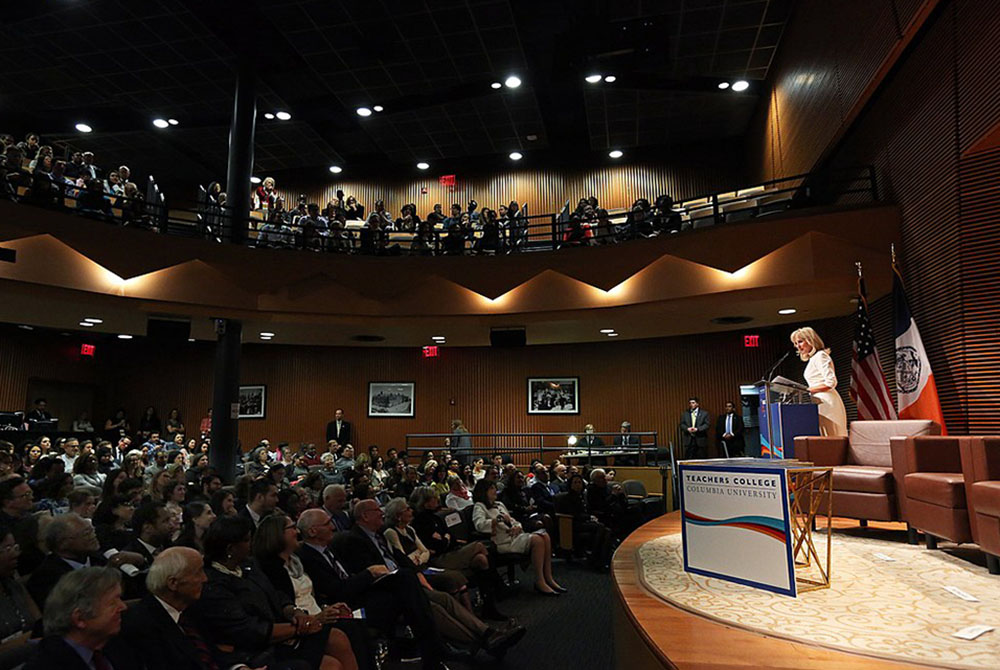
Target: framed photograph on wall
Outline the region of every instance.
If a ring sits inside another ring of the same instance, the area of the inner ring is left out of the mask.
[[[379,418],[405,417],[410,418],[415,417],[415,385],[411,382],[369,382],[368,405],[368,417]]]
[[[527,406],[528,414],[580,414],[579,386],[579,377],[537,377],[527,379]]]
[[[266,385],[248,385],[239,387],[239,419],[261,419],[265,418],[266,408]]]

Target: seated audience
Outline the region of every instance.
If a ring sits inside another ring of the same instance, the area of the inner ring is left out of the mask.
[[[184,506],[181,529],[176,539],[172,542],[172,546],[190,547],[200,552],[204,551],[203,542],[204,533],[217,517],[211,506],[204,502],[191,502]]]
[[[39,609],[19,579],[17,573],[17,565],[21,552],[11,529],[0,523],[0,667],[14,668],[27,659],[33,648],[27,643],[35,623],[41,616]]]
[[[343,484],[330,484],[323,491],[323,504],[322,509],[329,514],[334,525],[335,530],[340,531],[349,531],[353,524],[351,518],[348,507],[348,498],[346,488]]]
[[[278,500],[277,487],[271,482],[262,479],[253,481],[250,486],[247,497],[248,503],[238,511],[238,515],[251,521],[253,530],[258,527],[262,518],[272,512],[276,508]],[[218,516],[226,516],[217,511]]]
[[[614,539],[609,529],[590,510],[583,477],[577,473],[569,477],[567,492],[558,494],[555,499],[555,508],[559,513],[571,515],[573,519],[573,545],[586,548],[591,567],[604,571],[609,569],[614,546]]]

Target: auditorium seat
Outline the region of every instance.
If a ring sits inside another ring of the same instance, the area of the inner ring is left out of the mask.
[[[965,481],[962,472],[960,437],[934,436],[916,436],[892,440],[893,467],[898,480],[902,476],[903,484],[900,508],[902,518],[913,528],[925,532],[927,548],[935,548],[939,537],[957,543],[971,542],[972,538],[966,501]]]
[[[992,574],[1000,574],[1000,436],[970,437],[961,438],[960,445],[966,500],[969,513],[969,521],[973,539],[986,554],[988,570]]]
[[[901,480],[894,475],[893,458],[890,452],[890,438],[940,433],[940,427],[932,421],[918,420],[899,420],[895,421],[856,421],[851,424],[849,437],[798,436],[794,439],[795,458],[810,462],[817,466],[831,466],[833,470],[833,515],[840,517],[859,519],[865,526],[868,520],[896,521],[901,519],[897,500],[903,485]]]

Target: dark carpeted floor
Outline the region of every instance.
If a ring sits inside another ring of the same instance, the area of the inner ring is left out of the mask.
[[[556,560],[553,564],[555,578],[570,591],[557,598],[541,596],[533,591],[533,571],[516,571],[520,586],[509,591],[499,605],[504,614],[514,617],[527,628],[526,636],[499,661],[481,650],[472,663],[448,661],[451,670],[498,670],[502,668],[521,670],[531,669],[558,670],[574,668],[612,668],[614,655],[610,601],[612,594],[611,575],[594,572],[581,563]],[[412,670],[413,664],[386,663],[385,670]]]

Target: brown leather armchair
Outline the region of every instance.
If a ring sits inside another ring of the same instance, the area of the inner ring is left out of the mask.
[[[850,425],[850,437],[830,437],[804,436],[796,437],[794,442],[795,456],[799,460],[812,462],[816,466],[833,466],[833,512],[835,516],[859,519],[863,527],[868,520],[899,521],[898,491],[902,484],[894,477],[890,447],[891,437],[940,433],[940,426],[932,421],[918,420],[898,420],[893,421],[855,421]]]
[[[1000,509],[1000,436],[966,437],[961,439],[960,446],[966,498],[973,541],[975,541],[987,556],[987,566],[991,574],[1000,574]]]
[[[911,527],[910,540],[915,543],[913,528],[924,532],[927,548],[936,549],[938,539],[942,538],[957,543],[971,542],[972,538],[966,501],[965,482],[961,466],[960,437],[938,436],[917,436],[891,439],[894,476],[897,482],[902,481],[901,494],[899,498],[901,517]]]

